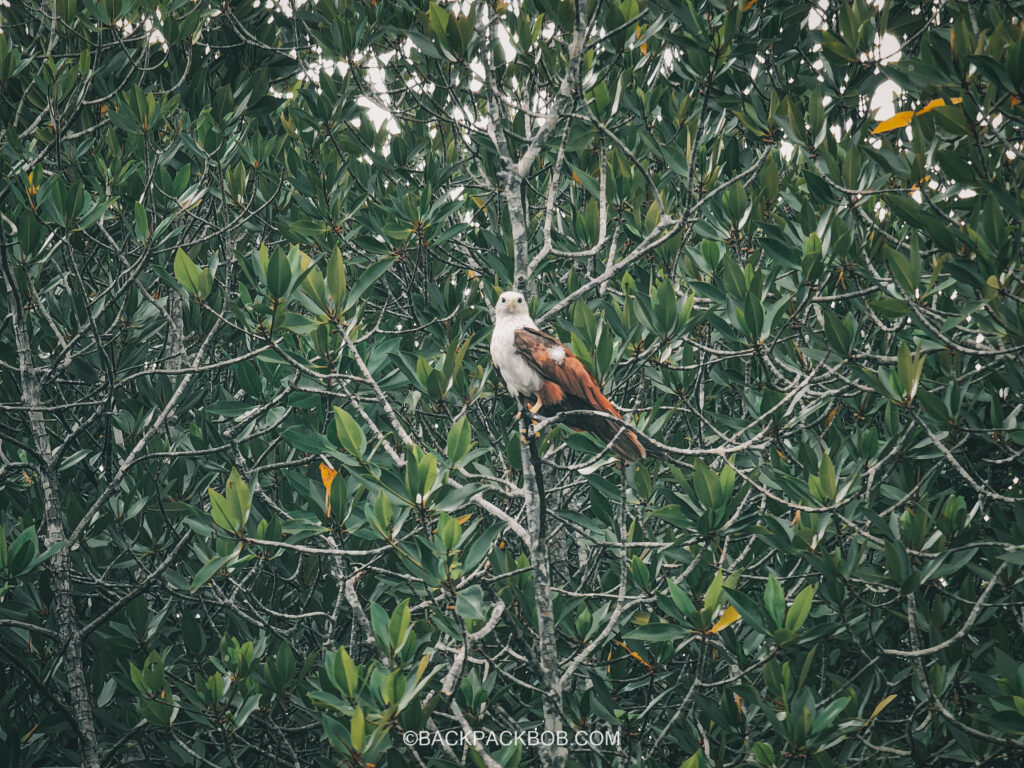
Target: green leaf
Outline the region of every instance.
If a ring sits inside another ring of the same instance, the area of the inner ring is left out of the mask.
[[[897,371],[907,402],[912,401],[916,395],[925,360],[925,355],[920,353],[912,354],[905,342],[902,343],[897,356]]]
[[[669,337],[675,328],[679,317],[678,305],[672,281],[667,279],[662,281],[651,301],[654,326],[654,330],[663,338]]]
[[[282,642],[277,654],[276,661],[276,670],[282,681],[286,684],[291,680],[295,673],[295,660],[293,652],[287,642]]]
[[[752,753],[755,759],[759,764],[768,768],[774,765],[775,761],[775,754],[771,745],[765,742],[757,742],[752,745]]]
[[[198,296],[200,292],[200,271],[193,261],[183,249],[178,248],[176,252],[173,268],[175,277],[190,294]]]
[[[291,270],[286,253],[280,248],[276,248],[270,256],[267,267],[267,284],[270,295],[278,300],[288,295],[292,277]]]
[[[648,209],[643,222],[643,233],[646,235],[654,231],[659,221],[660,215],[660,210],[656,201],[651,203]]]
[[[239,544],[237,548],[231,553],[211,559],[195,574],[190,586],[190,593],[194,594],[197,591],[204,585],[219,571],[227,568],[237,562],[242,550],[242,544]]]
[[[112,699],[114,693],[117,688],[117,683],[113,678],[109,678],[104,684],[97,698],[97,706],[101,708],[105,707]]]
[[[234,514],[239,523],[238,530],[243,529],[247,520],[251,504],[251,499],[248,485],[242,480],[236,468],[232,468],[225,487],[225,496],[229,501]]]
[[[835,352],[841,356],[845,356],[851,351],[854,340],[844,323],[832,312],[827,309],[823,311],[823,322],[825,333],[830,345]]]
[[[885,195],[886,205],[901,219],[934,239],[937,245],[944,250],[953,251],[957,250],[957,240],[951,233],[952,228],[949,222],[930,212],[923,209],[921,205],[899,193]]]
[[[631,572],[638,585],[643,589],[647,589],[651,583],[650,571],[647,565],[637,556],[633,556],[630,567]]]
[[[341,444],[348,452],[357,457],[362,457],[366,446],[366,438],[361,428],[352,416],[346,411],[337,406],[334,407],[336,433]]]
[[[365,721],[363,711],[361,707],[357,705],[354,713],[351,718],[350,728],[352,748],[358,753],[363,752],[365,732]]]
[[[404,599],[396,608],[392,614],[388,629],[388,635],[392,651],[397,652],[401,649],[407,639],[411,619],[411,615],[409,605],[409,599]]]
[[[674,604],[683,614],[689,618],[694,617],[697,613],[697,608],[688,594],[671,580],[668,580],[668,586],[669,594]]]
[[[800,591],[787,611],[784,624],[785,628],[794,632],[798,631],[802,627],[810,612],[815,589],[814,585],[808,585]]]
[[[817,714],[813,721],[811,731],[811,735],[816,735],[822,733],[829,727],[848,705],[850,701],[850,697],[841,697],[830,704],[823,710]]]
[[[920,281],[922,266],[920,256],[914,253],[909,257],[894,249],[886,246],[884,252],[889,262],[893,274],[905,292],[912,297],[918,289]]]
[[[34,526],[29,526],[23,530],[10,546],[9,569],[13,576],[23,576],[27,574],[35,567],[34,563],[38,554],[38,545],[36,531]]]
[[[261,699],[261,694],[257,693],[248,697],[238,709],[234,712],[234,725],[239,728],[243,726],[251,714],[258,709]]]
[[[338,679],[343,682],[346,690],[349,696],[353,697],[358,689],[359,679],[359,672],[357,667],[352,659],[344,647],[339,647],[335,660],[335,673]]]
[[[302,452],[313,455],[331,450],[333,446],[325,436],[313,431],[306,426],[294,425],[284,430],[279,434],[284,442]]]
[[[623,637],[627,640],[640,640],[650,642],[672,642],[683,638],[691,634],[691,631],[679,626],[665,623],[649,624],[627,632]]]
[[[134,217],[135,233],[138,239],[143,242],[148,242],[150,235],[150,228],[148,214],[143,204],[136,201],[134,207]]]
[[[351,755],[350,734],[348,730],[335,719],[325,714],[321,716],[321,724],[330,744],[339,754],[347,756]]]
[[[723,194],[723,204],[735,228],[742,227],[745,221],[748,210],[748,198],[743,184],[737,181]]]
[[[769,615],[774,621],[776,626],[783,626],[785,607],[785,597],[781,586],[776,578],[774,573],[769,573],[768,581],[764,593],[764,604]]]
[[[704,507],[709,510],[717,509],[722,501],[722,492],[719,482],[718,476],[713,473],[701,459],[697,458],[694,462],[694,472],[693,477],[694,487],[699,499]]]
[[[472,445],[472,437],[471,428],[469,424],[468,418],[464,415],[455,423],[449,433],[447,443],[447,455],[450,462],[457,464],[469,451]]]
[[[456,600],[456,613],[463,618],[467,619],[486,620],[486,615],[484,608],[484,601],[485,597],[482,588],[478,585],[472,585],[459,591]]]
[[[366,291],[370,288],[385,274],[395,261],[395,258],[387,258],[373,264],[364,271],[349,295],[346,302],[344,311],[347,313],[351,310]]]
[[[706,612],[715,609],[719,605],[724,585],[723,576],[721,571],[717,571],[705,594],[703,607]]]
[[[345,301],[347,290],[346,273],[345,266],[340,249],[335,247],[328,263],[326,277],[329,294],[335,308],[339,309],[343,307]]]
[[[833,463],[828,453],[823,452],[819,462],[818,475],[823,501],[830,502],[834,500],[837,492],[837,482]]]
[[[428,6],[428,17],[431,30],[434,33],[436,40],[442,43],[446,40],[446,32],[450,16],[449,12],[441,8],[435,2],[430,2]]]
[[[211,505],[211,515],[214,523],[223,529],[232,533],[238,533],[242,526],[242,517],[241,510],[227,498],[212,488],[208,488],[208,493]]]

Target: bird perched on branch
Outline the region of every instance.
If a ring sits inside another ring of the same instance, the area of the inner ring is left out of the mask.
[[[578,431],[587,431],[609,444],[612,451],[626,461],[635,462],[645,457],[647,452],[632,428],[624,424],[620,413],[601,391],[597,382],[578,359],[554,337],[540,330],[530,316],[527,302],[521,293],[509,291],[501,294],[495,307],[495,324],[490,345],[492,360],[512,395],[532,413],[548,417],[562,414],[561,422]],[[609,418],[593,412],[608,414]]]

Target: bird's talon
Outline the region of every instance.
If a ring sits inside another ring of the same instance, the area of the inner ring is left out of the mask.
[[[538,395],[537,401],[528,407],[528,411],[532,414],[537,414],[543,405],[542,400]]]

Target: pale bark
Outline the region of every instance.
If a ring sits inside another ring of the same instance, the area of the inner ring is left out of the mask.
[[[81,764],[87,768],[99,768],[100,760],[91,704],[82,661],[82,638],[72,592],[70,553],[64,545],[67,540],[64,528],[63,509],[58,492],[58,478],[41,405],[41,395],[32,353],[27,319],[7,251],[6,242],[0,235],[0,254],[17,348],[22,402],[25,407],[33,445],[38,457],[38,478],[45,529],[44,542],[46,547],[63,546],[47,562],[51,577],[51,587],[54,593],[57,628],[69,690],[69,706],[76,725],[81,753]]]
[[[523,448],[522,464],[526,514],[530,539],[529,555],[532,568],[534,595],[537,611],[538,657],[542,687],[545,693],[542,703],[544,718],[544,730],[552,733],[562,731],[563,726],[560,714],[563,687],[559,672],[561,666],[557,648],[557,637],[554,622],[551,582],[551,571],[548,548],[544,533],[545,500],[543,494],[543,479],[528,416],[524,414],[523,423],[524,429],[529,429],[527,443]],[[568,754],[564,747],[542,746],[539,754],[542,765],[558,768],[565,765]]]
[[[537,264],[531,263],[528,236],[529,213],[524,198],[526,180],[546,143],[571,107],[579,82],[586,31],[583,15],[579,13],[568,50],[566,69],[549,112],[531,136],[522,156],[517,159],[512,155],[503,124],[503,112],[491,68],[487,68],[488,132],[503,165],[498,178],[508,212],[513,249],[514,271],[513,287],[529,297],[533,294],[532,273]],[[551,555],[545,536],[545,506],[542,469],[525,408],[523,426],[528,435],[522,459],[524,508],[529,536],[528,548],[533,577],[534,597],[537,609],[538,662],[543,696],[542,705],[545,730],[552,733],[564,730],[561,712],[563,691],[552,600]],[[566,747],[542,746],[539,751],[540,764],[546,768],[561,768],[569,757]],[[496,13],[489,15],[488,34],[495,40]]]

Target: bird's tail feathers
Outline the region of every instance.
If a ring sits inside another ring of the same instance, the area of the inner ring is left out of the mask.
[[[622,459],[629,462],[638,462],[647,456],[648,452],[638,437],[639,433],[633,428],[610,419],[594,416],[592,425],[587,429],[602,439],[610,443],[612,451]]]

